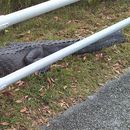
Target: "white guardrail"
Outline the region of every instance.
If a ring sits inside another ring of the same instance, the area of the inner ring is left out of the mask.
[[[55,62],[62,59],[67,56],[72,54],[77,51],[95,42],[121,29],[129,25],[130,25],[130,17],[128,17],[128,18],[121,21],[111,26],[88,37],[83,39],[83,40],[77,42],[72,45],[69,46],[48,56],[27,66],[8,75],[0,79],[0,90],[4,89],[7,86],[27,76],[49,65],[50,65]]]
[[[2,30],[12,25],[26,20],[40,15],[54,10],[70,4],[80,1],[81,0],[51,0],[46,2],[30,7],[25,9],[12,13],[5,15],[1,15],[0,18],[0,30]]]

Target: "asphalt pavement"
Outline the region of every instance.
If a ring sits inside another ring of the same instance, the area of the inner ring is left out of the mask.
[[[128,69],[127,73],[123,74],[120,78],[110,81],[109,81],[96,93],[91,96],[90,96],[83,102],[74,106],[73,106],[64,112],[64,113],[57,117],[53,119],[51,119],[49,123],[41,128],[41,130],[130,130],[130,69]]]

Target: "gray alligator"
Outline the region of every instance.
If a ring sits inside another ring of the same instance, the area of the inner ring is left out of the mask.
[[[36,61],[53,53],[74,43],[77,41],[81,40],[79,39],[72,39],[68,40],[46,40],[38,42],[17,43],[9,44],[11,45],[1,48],[0,49],[0,77],[2,77],[17,70],[30,64]],[[79,51],[74,54],[77,54],[90,53],[101,50],[103,48],[104,48],[114,45],[112,44],[117,44],[125,42],[126,40],[124,36],[121,31],[119,31],[103,39],[98,41]],[[47,67],[42,70],[42,71],[46,72],[47,71],[49,67]]]

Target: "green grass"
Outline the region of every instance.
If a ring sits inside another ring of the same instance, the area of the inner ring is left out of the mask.
[[[129,67],[130,63],[130,48],[129,42],[118,46],[115,46],[105,49],[98,53],[79,55],[81,56],[70,56],[59,62],[53,65],[48,73],[37,76],[33,75],[28,77],[23,80],[24,84],[21,85],[17,83],[12,85],[3,92],[0,93],[0,123],[6,122],[10,124],[4,126],[0,124],[0,129],[7,129],[11,128],[22,129],[30,129],[28,128],[36,129],[39,125],[44,124],[48,121],[48,119],[67,109],[71,105],[86,99],[86,97],[97,91],[106,81],[113,78],[121,73],[123,69]],[[13,27],[6,29],[5,34],[0,36],[0,42],[1,46],[3,46],[10,42],[17,41],[29,41],[45,39],[55,39],[76,38],[81,36],[84,37],[102,29],[107,26],[111,25],[116,22],[128,17],[130,9],[129,7],[130,3],[129,0],[118,0],[114,2],[107,2],[99,4],[93,7],[93,6],[88,7],[86,0],[83,0],[77,4],[69,6],[25,22]],[[129,39],[130,26],[123,31]],[[104,54],[102,58],[97,59],[101,53]]]

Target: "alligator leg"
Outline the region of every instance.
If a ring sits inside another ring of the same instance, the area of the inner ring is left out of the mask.
[[[37,48],[35,49],[34,49],[27,54],[25,58],[25,62],[27,66],[28,65],[41,59],[45,57],[44,52],[42,48]],[[47,72],[50,68],[50,66],[48,66],[42,69],[37,72],[39,75],[39,73],[43,73]]]
[[[24,61],[26,65],[28,65],[40,59],[41,58],[43,58],[44,54],[42,47],[38,47],[40,48],[36,48],[32,50],[25,56]]]

